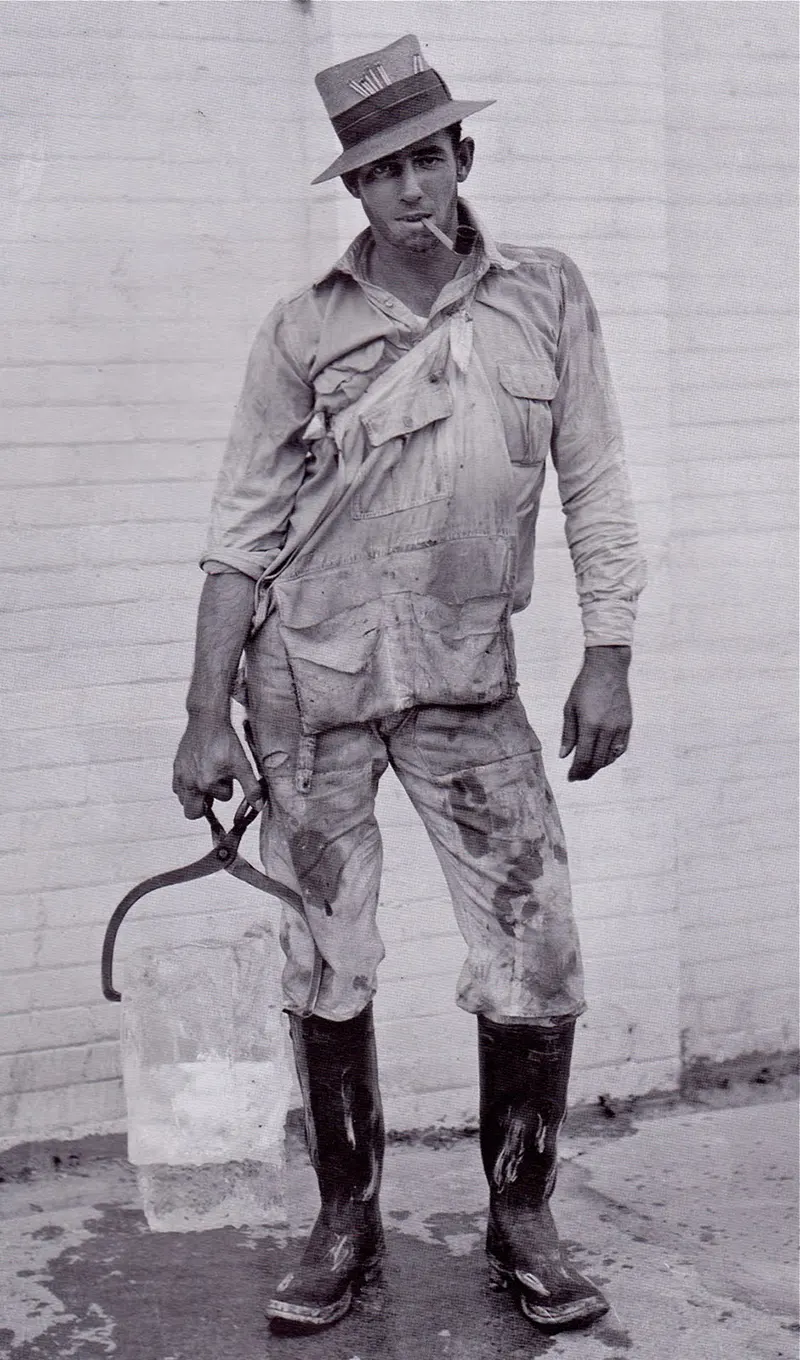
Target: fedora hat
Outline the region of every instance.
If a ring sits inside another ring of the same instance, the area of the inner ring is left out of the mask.
[[[475,101],[453,100],[444,81],[425,61],[417,37],[411,33],[383,48],[324,69],[315,77],[316,85],[343,148],[342,154],[311,183],[318,184],[385,157],[490,106],[495,100]]]

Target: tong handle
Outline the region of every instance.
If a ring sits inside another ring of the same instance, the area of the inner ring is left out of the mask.
[[[256,819],[260,814],[260,809],[254,808],[250,802],[245,798],[238,807],[230,831],[226,831],[213,810],[214,797],[210,794],[206,794],[203,803],[203,813],[210,826],[215,839],[235,835],[237,844],[247,829]],[[265,781],[261,778],[259,785],[266,807],[267,797],[267,789]]]

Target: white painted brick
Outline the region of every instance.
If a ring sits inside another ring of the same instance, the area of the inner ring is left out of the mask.
[[[797,834],[789,827],[783,837],[779,834],[773,836],[767,831],[760,833],[763,840],[774,840],[774,844],[764,845],[747,850],[740,848],[739,838],[732,833],[724,847],[724,861],[710,855],[696,855],[681,864],[682,872],[690,882],[692,890],[702,895],[709,892],[715,893],[726,888],[753,887],[761,885],[766,893],[773,882],[781,883],[785,880],[787,860],[794,855]]]
[[[773,380],[767,375],[768,385],[758,386],[753,384],[704,386],[702,382],[673,389],[673,409],[676,420],[701,424],[706,422],[715,423],[722,420],[745,421],[762,419],[781,421],[790,420],[795,409],[790,384]]]
[[[669,871],[674,865],[674,853],[666,805],[647,804],[638,808],[612,809],[594,807],[582,814],[574,811],[564,815],[572,876],[577,884],[586,878],[597,881],[627,873],[636,874],[645,865],[649,874]]]
[[[7,934],[4,929],[2,944],[0,951],[0,974],[14,973],[32,968],[35,964],[36,950],[36,937],[34,933],[29,931],[14,931]]]
[[[243,236],[252,240],[292,242],[297,206],[296,199],[276,192],[273,198],[253,203],[218,203],[139,200],[134,214],[128,201],[101,200],[88,204],[78,200],[61,200],[57,203],[31,201],[18,203],[12,214],[6,214],[6,224],[0,233],[0,240],[14,242],[36,234],[45,239],[61,239],[90,242],[96,238],[126,242],[158,241],[163,236]],[[13,98],[13,78],[3,86]]]
[[[786,917],[796,912],[798,889],[797,882],[788,865],[780,864],[778,869],[783,869],[784,877],[775,879],[765,885],[756,885],[738,889],[732,888],[688,896],[680,902],[688,927],[699,922],[708,927],[716,925],[735,929],[740,922],[748,923],[755,919],[767,930],[773,918]]]
[[[40,734],[45,730],[68,723],[74,727],[111,723],[135,723],[148,721],[154,712],[160,712],[176,721],[183,711],[186,685],[183,680],[173,682],[160,681],[120,684],[54,691],[30,690],[26,692],[4,694],[0,717],[0,728],[19,732],[24,729],[27,740],[34,741],[33,733],[38,731],[40,744],[49,740]]]
[[[52,1089],[85,1082],[102,1081],[117,1077],[119,1072],[119,1055],[117,1041],[42,1050],[35,1053],[23,1053],[12,1056],[0,1057],[0,1096],[12,1094],[18,1090],[30,1091]]]
[[[584,958],[588,997],[616,994],[630,985],[633,978],[643,989],[656,991],[663,985],[665,967],[673,962],[646,951],[617,958],[607,956],[599,959],[587,953]]]
[[[747,500],[752,487],[752,469],[745,460],[735,459],[724,461],[713,459],[701,460],[696,458],[682,462],[676,461],[672,468],[672,476],[675,493],[682,498],[715,498],[721,494],[736,494]],[[759,460],[758,475],[759,489],[762,494],[776,495],[785,490],[790,473],[786,457],[765,457]]]
[[[0,1150],[43,1138],[72,1139],[87,1133],[116,1133],[124,1131],[125,1108],[121,1076],[110,1080],[30,1092],[26,1091],[0,1097]]]
[[[796,31],[792,6],[778,5],[765,9],[762,5],[750,3],[737,8],[736,24],[730,23],[730,13],[724,5],[707,5],[686,21],[684,10],[667,11],[664,16],[665,29],[670,41],[668,50],[684,69],[690,70],[693,63],[707,53],[723,61],[728,55],[756,59],[766,56],[786,57],[796,39]]]
[[[791,987],[796,984],[796,967],[794,955],[783,952],[748,952],[736,958],[715,959],[710,962],[683,962],[683,984],[689,996],[716,997],[754,989],[774,990]]]
[[[432,1042],[448,1051],[458,1051],[466,1057],[472,1054],[473,1064],[477,1067],[476,1019],[449,1003],[448,1009],[434,1020],[429,1016],[420,1018],[385,1021],[377,1025],[381,1065],[395,1064],[397,1069],[407,1059],[409,1054],[425,1052]]]
[[[172,597],[197,603],[204,578],[195,562],[111,565],[91,567],[13,571],[2,572],[3,595],[11,608],[21,611],[49,606],[115,602]]]
[[[5,367],[0,372],[3,405],[70,402],[105,404],[216,402],[232,409],[241,385],[242,374],[231,365],[175,362],[156,365],[133,361],[114,364],[51,364]],[[183,452],[171,435],[169,446],[149,446],[139,439],[133,461],[129,446],[65,450],[62,438],[55,449],[36,448],[35,461],[26,471],[32,471],[50,458],[54,481],[89,480],[131,480],[134,469],[139,474],[136,480],[159,474],[163,480],[165,467],[174,478]],[[202,441],[185,440],[184,458],[193,460],[195,472],[201,459],[220,458],[219,442],[204,435]],[[48,301],[53,293],[52,285],[43,286]],[[29,284],[20,287],[28,297]],[[186,285],[179,286],[182,295],[188,291]]]
[[[27,846],[85,844],[111,842],[120,843],[156,838],[160,835],[198,837],[198,827],[206,834],[206,822],[194,823],[185,818],[177,799],[168,786],[163,786],[161,800],[148,802],[34,811],[25,819],[24,838]]]
[[[17,1054],[31,1051],[36,1052],[65,1045],[81,1046],[117,1038],[119,1033],[119,1010],[104,1002],[93,1006],[77,1007],[34,1013],[19,1013],[8,1016],[0,1016],[0,1054]]]
[[[196,285],[203,289],[217,279],[223,295],[219,305],[226,306],[225,296],[234,288],[243,289],[249,284],[248,294],[240,299],[242,304],[266,302],[284,278],[297,278],[298,288],[307,280],[292,241],[272,243],[268,253],[260,241],[243,241],[234,236],[228,239],[165,238],[156,253],[146,244],[94,241],[90,260],[84,247],[80,242],[31,240],[8,244],[2,253],[0,277],[9,285],[25,283],[69,286],[82,306],[89,305],[85,286],[90,274],[94,282],[102,281],[121,292],[133,286],[156,302],[178,284],[187,289],[191,306],[191,289]],[[137,126],[126,122],[126,153],[137,138]],[[213,173],[214,160],[206,158],[209,173]],[[237,309],[234,320],[242,315]]]
[[[42,651],[51,647],[79,649],[96,646],[99,640],[109,637],[125,637],[131,645],[179,641],[192,635],[194,611],[187,609],[185,600],[162,600],[151,600],[133,603],[118,603],[82,606],[63,606],[59,609],[31,609],[16,615],[13,625],[0,623],[0,642],[8,650]]]
[[[672,913],[637,917],[625,916],[591,921],[581,918],[581,937],[584,950],[598,961],[608,957],[622,959],[626,956],[651,951],[662,959],[676,954],[678,946],[678,921]]]
[[[177,920],[182,926],[192,918],[192,932],[203,931],[210,936],[217,936],[208,918],[216,911],[222,914],[226,930],[231,912],[238,912],[245,902],[251,911],[260,909],[269,913],[276,910],[274,899],[250,892],[227,874],[220,873],[193,884],[179,885],[149,895],[138,903],[126,921],[120,944],[121,958],[136,938],[141,945],[149,944],[152,922]],[[118,901],[138,879],[126,874],[123,866],[118,879],[94,885],[82,885],[39,892],[33,899],[41,918],[39,929],[44,941],[43,949],[51,949],[58,932],[74,929],[87,930],[86,940],[97,939],[96,927],[104,928]],[[191,861],[207,853],[211,838],[194,823],[198,837],[196,844],[186,839],[175,850],[171,861],[161,853],[149,866],[148,873]],[[243,853],[252,861],[257,859],[256,847],[243,845]],[[47,936],[52,929],[52,940]]]
[[[628,875],[622,878],[588,882],[575,886],[574,895],[576,913],[581,924],[593,919],[603,919],[606,915],[619,916],[629,920],[638,915],[647,916],[673,913],[675,909],[675,892],[674,879],[671,873],[656,877]]]
[[[440,1047],[437,1041],[435,1048],[427,1054],[424,1065],[417,1060],[394,1061],[381,1065],[381,1084],[388,1100],[396,1095],[415,1094],[463,1087],[472,1083],[475,1069],[475,1057],[473,1051],[467,1051],[461,1046],[452,1048]]]
[[[771,130],[774,136],[789,133],[791,121],[790,102],[786,92],[771,94],[740,94],[732,90],[726,97],[720,92],[712,90],[702,94],[694,90],[676,89],[670,101],[672,115],[683,118],[687,122],[694,120],[703,121],[707,127],[725,129],[743,126],[752,126]]]
[[[105,765],[97,766],[88,771],[86,791],[88,801],[94,803],[144,801],[156,790],[170,788],[172,753],[168,759],[109,763]]]
[[[50,659],[47,674],[48,685],[70,689],[74,686],[168,678],[185,679],[191,664],[192,647],[186,639],[180,643],[153,644],[125,647],[109,647],[99,652],[90,646],[72,651],[65,649]],[[37,674],[43,658],[36,652],[18,652],[7,656],[5,662],[0,662],[0,690],[7,688],[17,691],[25,682],[25,678]]]
[[[234,321],[215,323],[207,319],[192,321],[165,321],[143,327],[131,322],[110,326],[105,322],[63,323],[31,323],[15,326],[7,341],[5,359],[6,363],[131,363],[171,363],[179,355],[181,362],[212,362],[217,355],[225,355],[228,363],[235,362],[241,375],[256,328],[252,322],[238,324]]]
[[[375,1000],[375,1010],[376,1020],[383,1024],[406,1021],[410,1015],[416,1019],[433,1017],[437,1020],[442,1017],[450,1015],[455,1006],[455,989],[459,970],[457,966],[423,977],[392,978],[385,973],[383,965],[379,974],[379,985]]]
[[[451,933],[426,939],[424,955],[414,947],[414,941],[398,942],[381,966],[381,979],[402,980],[410,977],[419,978],[439,976],[445,969],[460,970],[466,955],[466,945],[454,926]]]
[[[91,293],[86,291],[86,282],[80,272],[55,284],[12,282],[0,291],[4,314],[20,325],[55,323],[113,321],[119,324],[150,321],[175,322],[203,316],[213,307],[223,322],[256,327],[269,309],[275,292],[262,293],[243,270],[227,271],[229,288],[222,290],[223,279],[200,273],[163,280],[157,286],[154,279],[121,280],[116,267],[112,275],[95,278]],[[291,243],[277,244],[274,252],[275,278],[293,282],[290,291],[294,291],[295,276],[290,267],[292,252]],[[223,400],[229,399],[233,371],[222,365],[215,371],[211,397],[217,390]],[[74,365],[79,365],[80,356],[75,354]],[[166,373],[162,385],[169,379]]]
[[[759,1053],[769,1057],[776,1052],[794,1052],[798,1046],[798,1022],[794,1020],[760,1029],[750,1029],[742,1031],[733,1031],[715,1038],[710,1036],[699,1051],[692,1049],[687,1050],[687,1057],[697,1056],[713,1062],[725,1062],[748,1054]]]
[[[8,976],[4,986],[3,1013],[9,1015],[16,1013],[70,1007],[96,1002],[100,994],[99,967],[84,964],[77,967],[58,968],[38,971],[32,970]]]
[[[720,316],[674,315],[670,328],[674,343],[680,350],[680,364],[701,363],[703,359],[725,363],[726,357],[733,358],[732,351],[745,350],[744,360],[755,357],[760,363],[761,351],[765,349],[780,360],[791,360],[794,330],[792,313],[785,309],[774,313],[760,314],[752,312],[730,313]]]
[[[774,205],[778,210],[791,192],[789,168],[779,164],[763,167],[732,165],[712,166],[699,163],[672,167],[669,173],[669,185],[672,193],[700,203],[705,202],[735,204],[739,202],[748,204],[757,198],[761,198],[766,212]]]
[[[133,884],[156,871],[153,866],[160,863],[169,868],[180,862],[186,848],[184,839],[173,837],[169,839],[83,846],[79,857],[67,855],[61,847],[39,847],[34,851],[0,854],[0,881],[3,893],[29,892],[37,888],[46,889],[85,886],[130,880]]]
[[[698,272],[690,276],[676,276],[670,279],[671,304],[676,316],[709,317],[712,325],[723,320],[728,311],[736,313],[749,312],[768,316],[787,313],[787,281],[793,276],[787,271],[782,271],[779,278],[770,275],[765,278],[746,274],[737,276],[733,282],[726,280],[723,292],[720,278],[706,277],[698,267]],[[705,230],[709,230],[717,224],[707,224]]]
[[[596,1103],[601,1094],[620,1099],[674,1091],[679,1079],[680,1067],[677,1055],[648,1061],[593,1067],[584,1070],[576,1064],[570,1084],[570,1099],[573,1106],[581,1104]]]
[[[166,402],[126,406],[7,406],[3,416],[3,433],[6,444],[25,447],[39,439],[47,443],[59,441],[67,445],[83,442],[93,444],[123,441],[133,446],[139,440],[167,440],[179,431],[182,443],[206,437],[224,440],[230,424],[230,410],[198,400],[181,405]],[[41,506],[41,493],[26,496],[22,492],[9,495],[9,503],[2,520],[6,523],[62,523],[60,513],[53,519],[39,519],[36,510],[46,508],[50,514],[57,507]],[[163,478],[163,504],[152,508],[162,512],[170,503],[169,479]],[[130,475],[135,469],[135,449],[131,446],[127,481],[136,480]],[[185,487],[184,494],[189,507],[194,502],[194,489]],[[143,506],[131,513],[144,518]],[[65,494],[65,508],[74,498]],[[94,503],[88,496],[89,507]]]
[[[41,769],[16,771],[4,773],[3,790],[6,806],[18,808],[23,811],[33,808],[70,806],[85,801],[88,778],[88,771],[83,767],[73,767],[68,769],[60,768],[57,778],[51,768],[46,774]]]
[[[204,542],[204,527],[199,519],[194,521],[122,522],[114,526],[96,525],[0,530],[0,568],[18,569],[126,562],[178,562],[197,561]]]
[[[691,790],[683,789],[678,817],[678,827],[695,828],[698,832],[702,827],[762,819],[767,820],[773,816],[775,807],[792,807],[796,798],[797,782],[788,775],[770,777],[736,781],[719,780]]]
[[[728,1036],[753,1035],[748,1045],[752,1050],[758,1047],[755,1037],[758,1033],[785,1026],[783,1041],[776,1044],[777,1048],[789,1048],[795,1033],[798,999],[796,983],[794,987],[740,993],[734,996],[714,997],[700,1002],[700,1028],[714,1042],[725,1042]],[[787,1017],[777,1025],[780,1017]]]
[[[767,950],[774,951],[785,951],[787,955],[796,957],[798,948],[796,911],[792,916],[779,916],[771,914],[767,918],[692,927],[691,923],[685,924],[684,928],[687,944],[695,961],[699,965]]]
[[[721,166],[758,171],[768,168],[781,170],[787,177],[794,172],[795,159],[792,146],[788,141],[778,138],[768,129],[745,126],[712,130],[691,125],[672,127],[669,140],[672,168],[695,167],[705,163],[709,171],[709,149],[713,148]]]
[[[430,1128],[477,1128],[478,1093],[476,1084],[460,1088],[413,1094],[400,1093],[385,1098],[384,1103],[385,1120],[387,1129],[394,1131],[426,1130]]]

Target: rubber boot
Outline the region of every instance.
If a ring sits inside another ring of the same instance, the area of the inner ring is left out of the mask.
[[[267,1306],[267,1316],[292,1330],[326,1328],[346,1315],[359,1285],[376,1273],[385,1248],[379,1208],[379,1194],[384,1148],[384,1131],[371,1005],[350,1021],[333,1022],[316,1017],[290,1016],[290,1029],[304,1106],[306,1143],[319,1185],[321,1208],[298,1267],[281,1280]]]
[[[480,1138],[483,1166],[491,1189],[486,1248],[493,1285],[511,1292],[520,1310],[532,1323],[549,1332],[586,1325],[607,1313],[609,1305],[599,1290],[570,1264],[560,1243],[549,1205],[557,1174],[557,1137],[566,1115],[568,1082],[575,1024],[571,1018],[549,1026],[526,1024],[496,1024],[482,1016],[478,1017],[480,1088]]]

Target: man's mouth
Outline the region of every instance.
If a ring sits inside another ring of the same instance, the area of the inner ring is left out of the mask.
[[[434,215],[430,213],[416,213],[418,214],[406,215],[399,218],[400,221],[415,223],[421,222]]]

